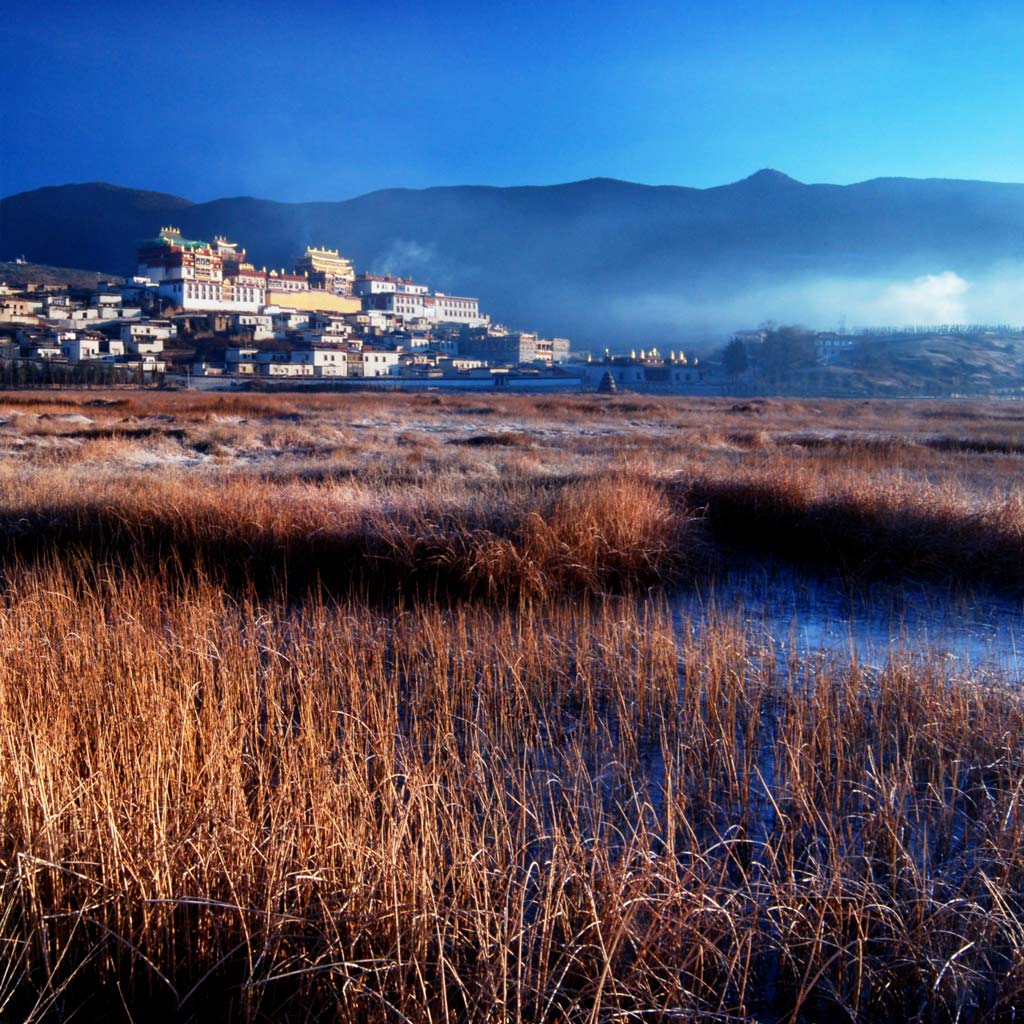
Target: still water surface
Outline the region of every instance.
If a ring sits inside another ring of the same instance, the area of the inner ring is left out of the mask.
[[[958,588],[943,588],[921,584],[849,583],[835,578],[813,577],[781,569],[730,572],[713,583],[677,594],[672,601],[676,623],[682,632],[696,634],[712,619],[737,616],[749,633],[775,652],[780,661],[817,654],[845,660],[853,658],[866,667],[883,667],[892,657],[939,659],[948,664],[951,675],[997,676],[1016,681],[1024,680],[1024,598]]]

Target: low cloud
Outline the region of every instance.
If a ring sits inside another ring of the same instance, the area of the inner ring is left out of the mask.
[[[840,325],[903,326],[961,323],[971,319],[969,301],[972,284],[951,269],[908,279],[896,279],[823,277],[792,282],[739,296],[739,308],[753,311],[760,306],[767,310],[759,319],[804,323],[813,327],[826,329]]]
[[[372,262],[374,271],[402,277],[410,276],[416,279],[429,281],[442,270],[442,261],[435,245],[431,244],[425,245],[414,240],[396,239],[388,248],[374,258]]]
[[[909,282],[897,282],[887,286],[877,302],[877,315],[879,322],[891,324],[945,324],[965,322],[968,317],[967,293],[972,285],[953,271],[948,270],[938,274],[922,275]]]
[[[699,339],[722,338],[738,328],[751,327],[767,321],[800,324],[816,329],[868,326],[927,326],[957,324],[1024,324],[1024,265],[1002,265],[984,273],[967,276],[949,268],[915,276],[887,277],[818,276],[735,290],[658,293],[616,297],[607,306],[609,338],[622,337],[625,344],[646,340],[660,343],[689,334]]]

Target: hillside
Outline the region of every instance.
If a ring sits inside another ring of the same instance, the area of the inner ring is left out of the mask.
[[[120,276],[94,271],[32,263],[0,262],[0,282],[19,287],[31,284],[40,285],[58,285],[76,289],[94,289],[102,281],[123,282]]]
[[[480,295],[483,307],[503,321],[572,337],[585,344],[625,345],[709,338],[770,318],[828,328],[845,316],[852,322],[899,322],[946,313],[943,294],[905,297],[906,283],[923,274],[963,283],[974,320],[990,316],[979,281],[1024,258],[1024,185],[942,180],[878,179],[848,186],[805,185],[774,171],[761,171],[739,182],[710,189],[641,185],[604,178],[546,187],[465,187],[380,191],[342,202],[288,204],[252,198],[229,198],[198,204],[173,196],[92,184],[41,189],[0,200],[0,256],[130,273],[137,240],[172,222],[193,238],[225,234],[245,245],[256,265],[288,266],[307,244],[339,246],[361,269],[415,275],[442,290]],[[1000,291],[1002,307],[1012,289]]]
[[[911,394],[917,392],[933,394],[957,393],[966,394],[989,394],[999,391],[1020,391],[1024,386],[1024,340],[992,334],[967,334],[926,336],[900,335],[865,340],[838,362],[837,370],[846,367],[859,379],[860,386],[875,393]]]

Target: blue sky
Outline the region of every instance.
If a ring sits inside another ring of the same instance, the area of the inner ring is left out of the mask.
[[[285,200],[342,199],[379,188],[461,184],[545,184],[597,176],[704,187],[732,181],[768,165],[804,181],[848,182],[889,175],[1024,180],[1024,5],[983,1],[756,3],[740,0],[694,3],[451,3],[187,2],[152,5],[132,3],[18,5],[6,13],[4,59],[0,64],[0,195],[46,185],[95,180],[174,193],[195,200],[246,194]]]

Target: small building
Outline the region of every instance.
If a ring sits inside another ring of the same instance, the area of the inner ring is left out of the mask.
[[[855,340],[851,336],[833,333],[819,333],[815,339],[816,356],[818,363],[825,365],[832,364],[838,355],[851,350],[854,346]]]
[[[256,362],[260,349],[253,347],[229,347],[225,353],[225,373],[250,376],[256,374]]]
[[[0,296],[0,321],[11,323],[34,323],[43,307],[43,302],[36,300],[31,300],[23,297],[11,295]]]
[[[231,316],[231,326],[234,331],[250,333],[253,341],[269,340],[275,336],[273,317],[264,313],[236,313]]]
[[[98,337],[77,336],[61,341],[60,346],[62,356],[70,362],[78,362],[86,360],[97,359],[100,354],[100,342]]]
[[[315,345],[308,347],[304,347],[290,350],[290,361],[311,367],[313,376],[320,377],[348,377],[349,353],[346,349],[336,346],[324,346]]]
[[[109,321],[121,318],[123,301],[121,295],[116,293],[98,293],[92,298],[91,306],[98,311],[98,319],[102,321]]]
[[[225,373],[225,364],[206,361],[199,361],[192,364],[192,369],[191,371],[194,376],[204,376],[208,377],[221,376]]]
[[[398,372],[400,357],[400,353],[393,351],[386,351],[377,350],[364,346],[360,354],[357,373],[351,375],[366,377],[382,377],[391,375]]]
[[[120,338],[128,352],[137,355],[154,355],[164,352],[164,342],[174,336],[175,330],[170,322],[162,320],[143,320],[122,324],[120,330]]]
[[[597,390],[609,375],[617,389],[659,392],[669,392],[700,384],[701,374],[697,361],[688,361],[685,356],[674,354],[668,358],[657,357],[615,356],[609,355],[602,359],[579,364],[583,389]]]
[[[310,312],[302,312],[292,309],[283,309],[277,307],[264,308],[264,313],[271,316],[275,336],[282,337],[288,332],[297,330],[308,326],[310,322]]]
[[[258,371],[262,376],[292,378],[313,376],[313,368],[311,364],[286,361],[276,359],[272,360],[260,361],[257,364]]]

